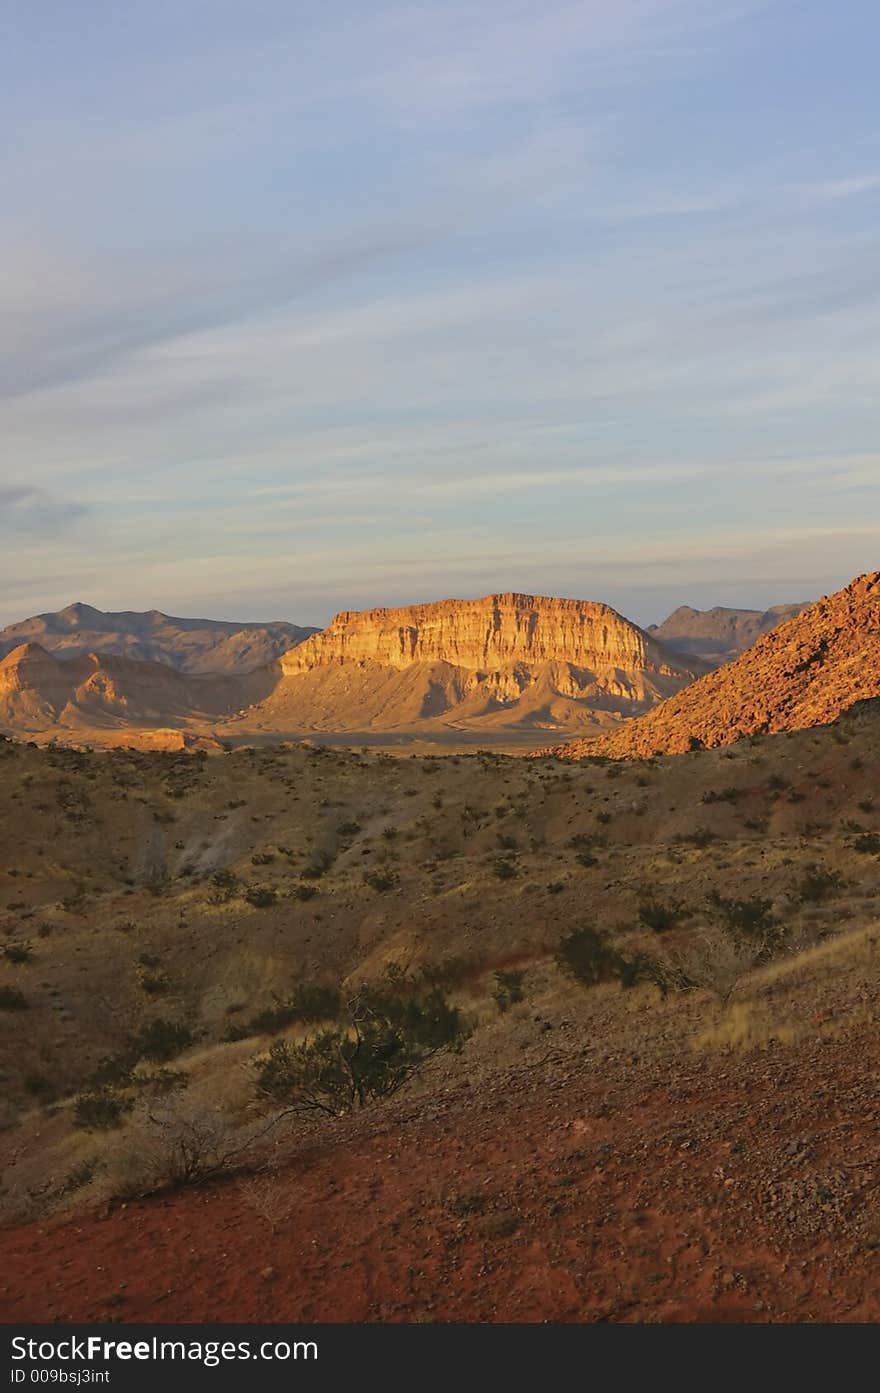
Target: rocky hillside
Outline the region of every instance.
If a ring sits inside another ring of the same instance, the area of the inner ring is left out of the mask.
[[[734,662],[706,676],[627,727],[592,741],[576,741],[560,747],[557,752],[567,756],[602,755],[620,758],[651,756],[654,752],[679,753],[694,748],[728,745],[743,736],[779,732],[826,724],[859,700],[880,696],[880,571],[859,577],[841,591],[823,598],[760,639],[755,646]]]
[[[138,661],[110,654],[90,654],[61,661],[35,642],[20,645],[0,661],[0,728],[12,733],[35,734],[79,732],[86,738],[89,730],[176,725],[194,720],[210,723],[233,712],[264,694],[273,680],[270,669],[248,676],[196,676],[183,674],[163,664]]]
[[[685,605],[678,608],[659,625],[649,625],[647,632],[682,653],[698,656],[714,666],[731,661],[752,646],[763,635],[806,608],[806,603],[775,605],[765,611],[722,607],[700,610]]]
[[[116,654],[139,660],[166,664],[182,672],[240,674],[268,665],[318,630],[281,621],[266,623],[245,623],[173,617],[156,610],[145,612],[104,612],[79,602],[58,612],[39,615],[0,629],[0,658],[24,643],[35,643],[60,658],[77,658],[92,653]]]
[[[0,1302],[6,1321],[388,1321],[877,1321],[880,942],[879,813],[873,800],[880,775],[880,702],[864,702],[831,727],[640,765],[512,759],[485,753],[422,760],[296,743],[213,755],[81,751],[0,742]],[[256,1060],[335,1027],[333,990],[346,1002],[364,989],[404,980],[414,993],[438,986],[466,1023],[460,1049],[438,1054],[397,1093],[334,1117],[281,1113],[258,1094]]]
[[[281,658],[282,681],[266,702],[242,717],[242,722],[290,733],[317,730],[406,730],[415,727],[473,729],[511,727],[543,729],[599,728],[646,709],[695,679],[706,667],[698,660],[685,660],[604,604],[506,593],[465,601],[453,600],[401,608],[339,613],[329,626]]]

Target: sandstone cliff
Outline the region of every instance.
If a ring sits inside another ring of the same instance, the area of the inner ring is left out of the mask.
[[[820,600],[763,637],[739,659],[711,673],[624,728],[591,741],[578,741],[558,747],[556,753],[571,757],[601,755],[620,758],[649,756],[655,752],[678,753],[700,745],[711,747],[729,744],[744,735],[785,731],[829,723],[857,701],[880,696],[880,572],[860,576],[844,589]]]
[[[500,728],[595,729],[644,710],[691,681],[706,667],[697,660],[683,659],[604,604],[507,593],[471,599],[338,614],[327,628],[281,658],[282,681],[265,703],[243,714],[237,724],[287,732],[458,728],[495,730]]]

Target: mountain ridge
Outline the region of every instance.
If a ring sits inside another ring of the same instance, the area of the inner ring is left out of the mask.
[[[773,733],[827,724],[856,703],[880,696],[880,575],[880,571],[857,576],[846,588],[820,599],[759,639],[755,645],[733,662],[711,672],[619,731],[590,741],[577,741],[557,747],[553,752],[566,757],[605,756],[614,758],[647,757],[657,753],[681,753],[693,748],[725,746],[747,735]]]
[[[90,652],[114,654],[141,661],[161,662],[183,673],[245,674],[278,659],[284,652],[318,631],[314,626],[299,626],[286,621],[242,622],[172,616],[156,609],[145,611],[102,611],[79,601],[59,611],[43,613],[9,625],[0,631],[0,657],[5,656],[25,642],[33,641],[63,660],[85,656]]]

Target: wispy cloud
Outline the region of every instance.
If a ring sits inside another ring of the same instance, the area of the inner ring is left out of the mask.
[[[40,6],[25,8],[13,36],[18,56],[0,97],[0,116],[18,137],[2,156],[7,219],[0,241],[0,417],[9,486],[0,506],[11,580],[3,604],[51,607],[88,592],[94,603],[182,607],[181,595],[251,611],[248,596],[292,617],[318,619],[331,607],[427,590],[613,586],[636,593],[666,566],[704,585],[715,553],[733,587],[755,566],[782,579],[798,553],[845,559],[836,538],[877,518],[870,487],[878,429],[876,154],[864,116],[822,94],[836,128],[827,134],[813,79],[854,48],[834,7],[818,7],[801,23],[793,0],[460,0],[368,5],[339,0],[312,9],[260,0],[257,17],[234,4],[213,5],[209,34],[202,0],[179,0],[172,34],[166,6],[145,10],[137,34],[85,24],[69,7],[54,14],[51,45]],[[768,510],[788,519],[791,539],[753,555],[737,539],[763,527]],[[856,0],[846,23],[873,18]]]

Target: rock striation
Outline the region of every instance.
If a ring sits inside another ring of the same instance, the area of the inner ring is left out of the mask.
[[[414,726],[472,728],[518,726],[553,729],[595,728],[644,710],[691,681],[706,669],[699,660],[683,658],[602,603],[508,593],[486,597],[337,614],[329,626],[280,658],[282,681],[263,705],[242,717],[266,728],[327,730],[410,729]]]

